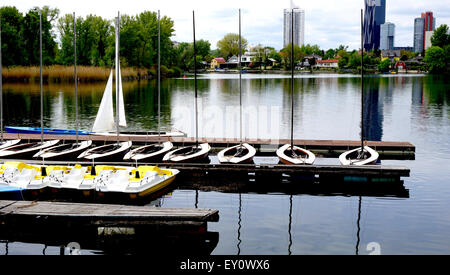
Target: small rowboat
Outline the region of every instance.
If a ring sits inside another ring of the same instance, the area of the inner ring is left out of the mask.
[[[41,158],[45,160],[51,159],[52,160],[68,160],[75,159],[78,155],[91,146],[92,142],[91,139],[87,141],[83,141],[79,143],[68,143],[51,147],[41,151],[35,154],[32,158]]]
[[[249,163],[253,161],[253,158],[256,153],[256,149],[252,146],[246,143],[244,143],[231,147],[227,148],[219,152],[217,156],[219,160],[220,163],[229,163],[234,164],[245,163]]]
[[[185,162],[183,163],[190,162],[198,162],[205,161],[208,157],[209,151],[212,149],[208,143],[202,143],[202,144],[184,147],[170,152],[166,154],[163,158],[163,162],[176,162],[180,163]]]
[[[39,141],[40,142],[35,142],[19,144],[5,148],[5,149],[0,150],[0,158],[5,158],[24,159],[28,159],[32,158],[33,155],[40,151],[55,145],[61,141],[59,140],[49,140],[51,141],[46,141],[42,143]]]
[[[343,165],[366,165],[375,164],[379,156],[379,154],[374,150],[368,146],[364,146],[364,156],[360,157],[361,149],[360,147],[343,153],[339,156],[340,163]]]
[[[179,171],[175,169],[161,169],[155,166],[140,166],[136,169],[130,169],[132,168],[111,170],[103,180],[96,180],[96,191],[100,196],[104,196],[108,193],[122,194],[126,194],[133,199],[148,196],[166,187],[171,183],[172,183]]]
[[[173,144],[169,141],[162,143],[156,143],[139,147],[130,151],[125,155],[123,159],[126,160],[144,161],[142,160],[150,161],[160,161],[166,153],[170,151],[173,147]]]
[[[83,159],[101,161],[121,161],[125,155],[129,150],[132,144],[131,140],[126,142],[114,143],[101,146],[90,149],[82,153],[78,157],[78,159]]]
[[[308,150],[295,146],[294,145],[294,150],[291,149],[291,145],[289,144],[285,144],[276,151],[276,153],[280,160],[284,163],[288,165],[298,165],[300,164],[311,165],[314,163],[315,159],[315,155],[311,152]]]

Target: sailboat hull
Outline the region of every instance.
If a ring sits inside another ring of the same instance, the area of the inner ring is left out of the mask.
[[[0,150],[7,149],[9,147],[13,146],[17,144],[21,141],[21,139],[17,139],[15,140],[6,140],[2,143],[0,143]]]
[[[80,143],[72,143],[59,145],[46,149],[35,154],[32,158],[40,158],[46,160],[50,159],[53,160],[71,160],[76,159],[78,155],[91,146],[92,142],[91,139],[87,141],[83,141]]]
[[[144,146],[142,146],[130,151],[124,156],[124,160],[147,161],[161,161],[165,154],[169,152],[173,147],[173,144],[169,141],[160,144],[156,143]]]
[[[192,162],[200,162],[208,160],[208,155],[211,148],[208,143],[198,144],[198,148],[196,145],[192,146],[184,147],[170,152],[166,154],[163,158],[163,162],[189,163]]]
[[[311,165],[314,163],[315,159],[315,155],[311,152],[308,150],[301,148],[297,146],[294,146],[294,151],[300,156],[296,157],[293,157],[290,153],[289,155],[289,151],[291,151],[291,145],[289,144],[285,144],[276,151],[276,153],[282,163],[289,165]]]
[[[357,156],[361,150],[361,148],[358,148],[351,150],[345,152],[339,156],[340,163],[343,165],[356,165],[358,166],[375,164],[379,157],[379,154],[374,150],[368,146],[364,146],[364,152],[369,156],[363,159],[358,159]]]
[[[128,152],[131,147],[132,143],[131,141],[126,141],[128,142],[115,143],[92,148],[82,153],[78,157],[78,159],[91,160],[108,162],[106,161],[122,161],[124,156]]]
[[[219,152],[217,156],[219,160],[220,163],[228,163],[232,164],[247,163],[251,163],[256,153],[256,149],[252,146],[246,143],[241,144],[231,147],[225,149]],[[240,154],[238,154],[238,149],[239,151],[240,147],[243,147],[243,152]]]
[[[59,140],[49,140],[51,141],[46,141],[42,143],[40,142],[36,142],[20,144],[12,146],[2,150],[0,150],[0,158],[11,159],[31,159],[33,155],[40,151],[55,145],[59,143],[61,141]]]

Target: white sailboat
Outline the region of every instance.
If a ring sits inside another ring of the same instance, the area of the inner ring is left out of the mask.
[[[132,141],[122,142],[119,141],[119,126],[123,127],[127,127],[124,104],[119,55],[119,23],[120,18],[118,14],[117,20],[116,37],[116,55],[115,59],[116,67],[116,118],[114,118],[112,94],[113,71],[111,71],[96,118],[93,127],[93,132],[112,132],[116,127],[117,142],[115,143],[92,148],[82,153],[78,157],[78,159],[82,159],[108,161],[121,161],[132,145]]]
[[[276,153],[282,163],[290,165],[312,165],[315,160],[315,154],[308,150],[294,145],[293,133],[294,107],[294,41],[294,32],[292,27],[291,29],[291,140],[290,144],[286,144],[279,148]],[[293,26],[294,20],[294,11],[292,8],[291,13],[291,23]]]
[[[240,144],[238,145],[226,148],[220,151],[217,156],[220,163],[229,163],[233,164],[244,163],[251,163],[256,153],[256,149],[252,146],[247,143],[243,143],[242,136],[242,87],[241,89],[242,84],[242,80],[241,73],[242,75],[241,58],[241,54],[242,50],[241,45],[241,12],[239,8],[239,70],[239,81],[240,103]]]
[[[168,141],[161,143],[160,138],[157,143],[155,143],[139,147],[130,151],[124,156],[124,160],[128,160],[143,161],[143,160],[150,161],[161,161],[164,155],[168,152],[173,148],[172,142]],[[161,138],[160,123],[160,89],[161,85],[160,60],[160,14],[158,10],[158,137]]]
[[[379,154],[373,149],[368,146],[364,146],[364,118],[363,120],[364,112],[364,84],[363,55],[364,51],[363,38],[363,12],[361,9],[361,72],[361,147],[351,150],[347,151],[343,153],[339,156],[340,163],[343,165],[355,165],[359,166],[373,164],[378,160]]]
[[[75,132],[76,138],[75,142],[71,142],[59,145],[54,146],[40,151],[33,156],[33,158],[49,159],[54,160],[66,160],[75,158],[82,152],[87,149],[92,145],[92,141],[88,140],[79,142],[79,133],[78,129],[79,124],[78,119],[78,96],[77,87],[78,83],[77,70],[77,62],[76,39],[76,20],[75,13],[73,13],[73,17],[74,21],[73,23],[74,27],[74,41],[73,45],[74,49],[74,75],[75,97],[75,104],[76,124],[76,128]]]
[[[195,107],[196,129],[196,144],[191,146],[184,147],[168,152],[163,158],[163,162],[187,163],[188,162],[209,162],[208,156],[211,149],[210,145],[207,143],[203,143],[199,144],[198,133],[198,123],[197,90],[197,83],[196,50],[195,27],[195,15],[193,10],[193,43],[194,53],[193,57],[194,63],[194,79]]]

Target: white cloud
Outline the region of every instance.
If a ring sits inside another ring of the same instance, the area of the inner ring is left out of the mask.
[[[271,0],[198,0],[186,1],[181,0],[147,1],[132,0],[122,1],[115,0],[103,1],[81,0],[74,1],[40,0],[2,0],[2,5],[16,6],[21,12],[26,12],[33,7],[46,5],[59,8],[62,14],[75,12],[79,16],[95,14],[112,20],[119,10],[123,14],[135,15],[145,10],[155,11],[160,9],[162,16],[167,15],[175,21],[175,35],[172,40],[191,42],[192,38],[192,10],[195,10],[196,22],[196,38],[210,40],[212,48],[216,48],[216,43],[227,33],[231,32],[238,33],[238,9],[242,9],[242,35],[249,40],[249,44],[254,45],[259,43],[280,49],[282,45],[282,30],[283,8],[290,8],[290,0],[275,1]],[[360,10],[363,6],[363,0],[317,0],[313,1],[295,0],[295,4],[306,11],[305,43],[318,44],[322,49],[335,48],[341,44],[349,45],[350,49],[358,48],[360,44]],[[447,1],[435,0],[422,1],[400,0],[387,0],[386,20],[396,24],[396,46],[412,46],[414,17],[419,17],[421,12],[432,10],[437,18],[437,25],[444,24],[450,25],[450,9]]]

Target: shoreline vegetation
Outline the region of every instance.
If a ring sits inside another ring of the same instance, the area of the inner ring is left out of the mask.
[[[13,67],[7,67],[3,68],[3,81],[6,83],[20,83],[39,82],[40,76],[40,66],[15,66]],[[51,82],[55,83],[66,82],[70,83],[74,82],[74,66],[52,65],[43,67],[43,78],[44,82]],[[107,81],[111,70],[109,67],[82,66],[77,66],[77,70],[78,82],[98,82]],[[127,81],[149,79],[153,79],[157,77],[155,68],[148,69],[142,68],[125,67],[121,68],[122,80]],[[306,69],[304,70],[295,70],[296,74],[349,74],[359,74],[358,70],[330,69],[314,69],[312,70]],[[255,69],[247,69],[244,73],[251,74],[289,74],[291,71],[280,69],[269,69],[265,70]],[[161,74],[162,78],[180,77],[192,74],[194,72],[183,72],[165,68]],[[233,68],[229,70],[199,70],[200,73],[209,73],[236,74],[239,72]],[[404,72],[407,74],[425,73],[424,72],[416,71],[411,71]],[[368,73],[379,74],[383,73],[373,71]]]
[[[3,81],[6,83],[10,82],[15,83],[39,82],[40,78],[40,66],[15,66],[13,67],[4,67],[2,73]],[[44,66],[42,71],[44,82],[74,82],[74,66],[54,65],[49,66]],[[78,82],[94,82],[107,81],[112,68],[107,67],[85,66],[77,66],[77,74]],[[147,79],[152,79],[156,77],[156,69],[152,67],[151,69],[142,68],[124,67],[121,71],[122,80],[125,81]],[[164,69],[161,74],[164,77],[168,77],[179,76],[179,74],[175,74],[174,70]],[[114,69],[113,74],[115,75]]]

